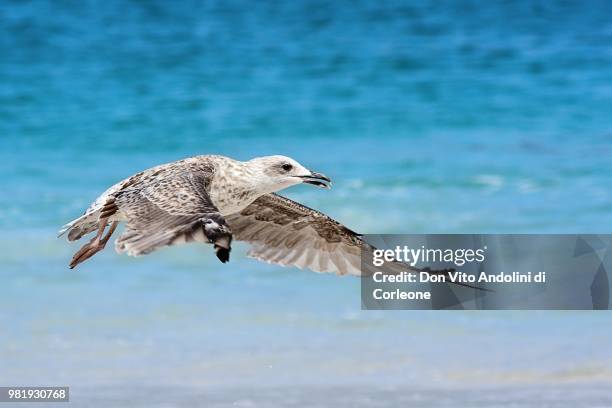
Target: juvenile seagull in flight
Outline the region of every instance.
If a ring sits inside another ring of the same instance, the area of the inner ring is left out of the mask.
[[[326,215],[275,193],[293,185],[304,183],[330,189],[331,181],[327,176],[307,169],[293,159],[283,156],[260,157],[244,162],[222,156],[204,155],[160,165],[136,174],[112,186],[96,199],[82,216],[65,225],[60,231],[59,236],[67,232],[69,242],[96,231],[95,237],[76,252],[69,266],[73,268],[103,249],[120,222],[126,222],[125,232],[115,242],[116,251],[133,256],[145,255],[159,248],[193,241],[213,244],[218,259],[224,263],[229,260],[232,240],[246,241],[252,245],[248,256],[270,263],[339,274],[361,275],[360,258],[362,241],[359,235]]]

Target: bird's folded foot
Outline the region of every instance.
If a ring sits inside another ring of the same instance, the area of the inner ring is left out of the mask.
[[[104,249],[106,242],[104,242],[97,237],[94,237],[90,242],[86,244],[77,251],[74,255],[69,265],[69,268],[72,269],[78,265],[91,257],[103,249]]]
[[[229,261],[231,249],[232,233],[222,216],[218,215],[212,215],[209,217],[202,219],[204,233],[210,242],[214,244],[216,255],[221,262],[225,263]]]
[[[231,235],[224,235],[217,238],[214,242],[214,247],[216,255],[221,262],[224,263],[228,262],[230,258],[231,246]]]
[[[229,261],[230,257],[231,248],[226,248],[216,245],[214,246],[217,258],[223,263],[225,263]]]
[[[99,228],[98,233],[95,237],[77,251],[73,257],[68,267],[72,269],[105,248],[105,246],[118,225],[117,221],[111,223],[110,227],[106,234],[102,236],[107,224],[106,220],[102,220]]]

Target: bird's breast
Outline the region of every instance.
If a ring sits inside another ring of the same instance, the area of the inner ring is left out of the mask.
[[[253,202],[258,196],[255,192],[235,187],[224,186],[220,188],[211,188],[210,193],[210,197],[214,204],[222,215],[225,216],[236,213],[241,211]]]

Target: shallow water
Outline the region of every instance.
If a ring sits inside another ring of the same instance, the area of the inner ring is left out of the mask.
[[[317,394],[317,405],[368,404],[370,392],[351,394],[338,390],[363,385],[376,396],[388,385],[407,392],[389,391],[391,403],[423,399],[422,406],[528,405],[534,398],[559,407],[558,390],[577,389],[576,404],[609,406],[612,359],[609,313],[542,312],[364,312],[359,309],[359,281],[258,264],[244,257],[245,247],[237,247],[229,266],[218,264],[208,247],[171,248],[138,260],[119,256],[109,249],[73,272],[65,267],[76,247],[54,237],[59,226],[78,215],[105,187],[143,168],[195,154],[216,153],[243,159],[266,154],[286,154],[335,179],[330,192],[300,185],[286,194],[333,216],[357,231],[373,233],[549,232],[608,233],[612,218],[612,92],[610,3],[552,2],[541,5],[458,2],[413,4],[400,2],[314,3],[299,1],[255,6],[245,2],[132,4],[128,2],[54,4],[43,2],[5,3],[0,9],[0,172],[3,176],[0,198],[0,384],[52,384],[72,386],[75,404],[106,407],[108,397],[118,405],[146,401],[169,407],[173,403],[141,396],[150,386],[185,386],[188,397],[206,394],[221,407],[230,403],[291,405],[284,389],[298,402]],[[452,400],[449,389],[477,390]],[[483,388],[511,387],[510,394],[479,391]],[[523,394],[522,385],[541,386],[543,391]],[[93,392],[101,384],[109,391]]]
[[[606,407],[612,404],[609,391],[604,386],[554,388],[550,387],[534,387],[483,389],[416,389],[412,387],[377,387],[359,386],[355,387],[292,387],[257,389],[250,388],[240,389],[233,388],[212,390],[183,388],[111,388],[87,389],[84,406],[96,406],[109,402],[118,407],[183,407],[202,406],[218,408],[231,407],[279,406],[288,407],[360,407],[369,408],[406,406],[422,408],[466,406],[473,407],[488,407],[492,406],[520,408],[527,407]],[[130,401],[125,401],[125,394],[132,397]],[[539,401],[536,406],[534,400]]]

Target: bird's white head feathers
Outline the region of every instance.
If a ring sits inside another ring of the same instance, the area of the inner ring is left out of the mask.
[[[331,184],[331,180],[326,176],[320,173],[314,172],[306,168],[295,160],[289,157],[278,155],[255,158],[249,161],[245,162],[245,164],[257,179],[258,187],[263,189],[266,193],[279,191],[296,184],[305,183],[314,185],[321,188],[330,188]]]

